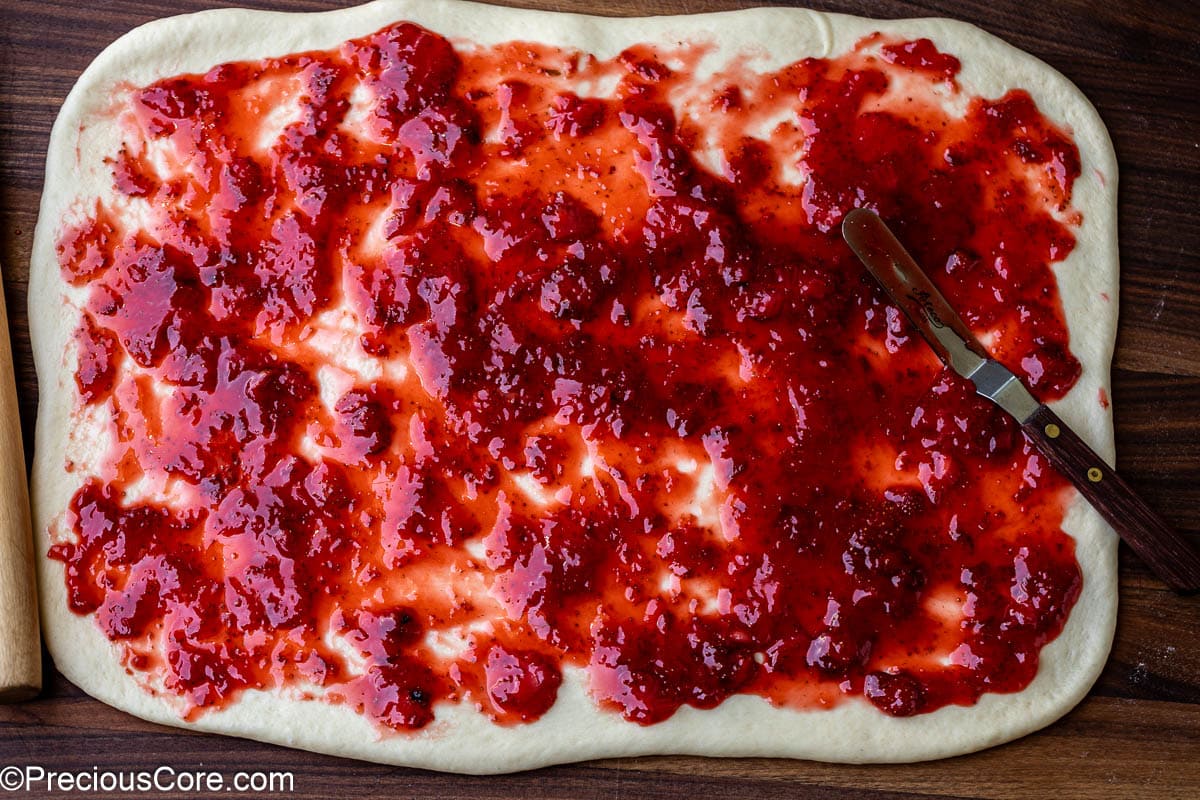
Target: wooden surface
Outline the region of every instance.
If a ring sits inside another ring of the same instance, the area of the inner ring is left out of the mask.
[[[470,778],[361,764],[258,744],[155,727],[108,708],[82,695],[47,666],[45,691],[39,700],[0,708],[0,764],[39,764],[48,769],[124,769],[165,765],[185,769],[295,771],[293,797],[619,797],[624,796],[753,798],[860,797],[872,790],[885,797],[1058,798],[1200,798],[1200,597],[1175,597],[1123,548],[1118,633],[1110,662],[1089,697],[1065,719],[1036,735],[983,753],[924,765],[853,767],[771,760],[629,759],[560,767],[506,777]],[[1170,3],[1070,0],[1033,4],[1017,0],[973,1],[812,0],[812,7],[883,17],[946,15],[973,22],[1043,59],[1075,81],[1099,109],[1115,141],[1120,163],[1121,321],[1114,376],[1119,468],[1166,517],[1191,537],[1200,536],[1200,219],[1194,199],[1200,183],[1200,12],[1191,0]],[[25,314],[27,269],[49,131],[58,108],[77,75],[105,45],[138,23],[179,11],[232,4],[191,0],[108,1],[4,0],[0,4],[0,243],[28,454],[37,399]],[[578,0],[526,0],[520,4],[620,14],[702,11],[749,5],[731,0]],[[242,0],[241,5],[314,10],[343,4],[313,0]]]

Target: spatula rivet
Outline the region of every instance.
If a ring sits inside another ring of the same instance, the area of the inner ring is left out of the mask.
[[[1087,475],[1090,482],[1097,483],[1103,479],[1103,473],[1099,468],[1093,467],[1088,470]]]
[[[1058,438],[1060,434],[1060,429],[1056,424],[1050,423],[1045,426],[1044,430],[1047,436],[1052,439]]]

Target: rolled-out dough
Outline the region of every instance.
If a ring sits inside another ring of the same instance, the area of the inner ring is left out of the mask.
[[[120,664],[114,647],[90,618],[68,610],[61,563],[46,558],[50,530],[87,471],[66,472],[66,459],[79,452],[71,434],[76,403],[72,336],[78,317],[73,291],[60,277],[55,250],[56,236],[73,200],[111,193],[109,168],[101,161],[115,135],[105,109],[118,84],[144,85],[175,74],[203,72],[219,63],[327,48],[405,18],[449,37],[489,44],[518,39],[577,48],[607,59],[634,43],[673,43],[695,39],[713,41],[722,57],[753,50],[767,69],[810,56],[837,56],[871,31],[907,38],[925,37],[963,60],[959,83],[969,93],[994,98],[1015,86],[1027,90],[1045,115],[1071,132],[1082,156],[1082,175],[1075,184],[1073,206],[1082,214],[1075,250],[1056,269],[1073,351],[1083,365],[1082,378],[1054,409],[1110,461],[1114,454],[1111,415],[1095,398],[1107,389],[1117,309],[1116,160],[1102,121],[1078,89],[1045,64],[973,26],[946,19],[880,21],[783,8],[649,19],[610,19],[485,6],[449,0],[381,0],[361,7],[313,15],[221,10],[154,21],[123,36],[101,54],[83,74],[65,103],[53,130],[31,268],[29,316],[41,396],[32,487],[46,641],[60,672],[94,697],[148,720],[376,761],[468,773],[495,773],[592,758],[652,754],[795,757],[840,762],[900,762],[956,755],[1010,740],[1052,722],[1080,700],[1098,675],[1110,647],[1116,613],[1116,538],[1094,511],[1077,499],[1065,518],[1084,576],[1083,591],[1061,635],[1042,651],[1040,673],[1026,690],[1011,695],[987,694],[973,707],[952,706],[906,719],[887,717],[864,701],[845,702],[830,710],[779,709],[758,696],[737,695],[710,711],[686,706],[665,722],[643,728],[597,707],[587,695],[583,673],[568,669],[556,706],[535,723],[502,728],[468,706],[438,707],[436,723],[414,734],[383,734],[351,708],[274,692],[248,691],[228,707],[183,723],[171,699],[149,693]]]

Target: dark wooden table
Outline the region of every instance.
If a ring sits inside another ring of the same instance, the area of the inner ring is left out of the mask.
[[[622,759],[559,767],[511,776],[470,778],[364,764],[232,739],[177,731],[144,723],[89,699],[46,665],[46,690],[40,700],[0,708],[0,764],[39,764],[48,769],[124,769],[170,765],[178,769],[291,770],[297,797],[714,797],[727,798],[905,796],[992,798],[1200,798],[1200,597],[1176,598],[1122,547],[1119,628],[1109,665],[1086,700],[1063,720],[1040,733],[991,751],[929,764],[849,767],[775,760]],[[1188,0],[1167,3],[1070,0],[1030,5],[1018,0],[831,0],[812,0],[811,7],[882,17],[947,15],[972,22],[1043,58],[1078,84],[1098,108],[1115,141],[1120,163],[1121,321],[1114,371],[1119,467],[1171,521],[1193,536],[1200,535],[1200,216],[1194,206],[1200,183],[1200,6]],[[48,137],[57,110],[77,76],[104,46],[137,24],[172,13],[233,4],[219,0],[4,0],[0,5],[0,249],[17,366],[27,453],[30,449],[37,398],[25,313],[28,266]],[[524,0],[523,5],[622,14],[699,12],[750,5],[732,0]],[[345,5],[331,0],[243,0],[237,5],[308,10]]]

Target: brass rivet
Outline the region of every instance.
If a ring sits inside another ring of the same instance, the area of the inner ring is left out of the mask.
[[[1061,431],[1057,425],[1053,423],[1045,425],[1044,431],[1048,437],[1053,439],[1059,437]]]
[[[1093,467],[1088,470],[1087,475],[1088,478],[1091,482],[1096,483],[1100,482],[1103,478],[1103,473],[1099,468]]]

